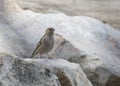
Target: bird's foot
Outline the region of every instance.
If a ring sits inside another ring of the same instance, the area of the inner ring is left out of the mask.
[[[48,57],[48,59],[53,59],[53,57]]]
[[[42,57],[38,57],[41,59],[42,59]]]
[[[39,58],[42,59],[42,56],[41,53]]]
[[[48,59],[53,59],[53,57],[50,57],[47,53]]]

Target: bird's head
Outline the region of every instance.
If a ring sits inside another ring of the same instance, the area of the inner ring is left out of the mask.
[[[46,34],[49,36],[53,35],[55,30],[54,28],[50,27],[46,29]]]

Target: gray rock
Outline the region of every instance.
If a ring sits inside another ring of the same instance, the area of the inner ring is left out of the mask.
[[[26,62],[26,61],[13,55],[4,54],[0,54],[0,86],[61,86],[58,79],[56,75],[55,75],[49,71],[48,70],[50,69],[47,69],[43,66],[45,65],[37,65],[33,63]]]
[[[66,59],[71,62],[79,63],[81,66],[83,70],[86,74],[87,76],[94,86],[118,86],[120,85],[119,81],[120,83],[120,78],[118,74],[118,76],[114,73],[112,73],[102,60],[96,56],[92,57],[91,57],[82,51],[81,51],[73,46],[72,44],[61,36],[59,35],[57,35],[56,40],[56,44],[52,53],[51,54],[55,57],[57,56],[58,58],[62,58]]]
[[[70,61],[79,63],[88,76],[89,75],[90,72],[92,76],[89,77],[92,82],[105,84],[109,78],[110,76],[106,78],[102,77],[106,80],[104,82],[100,82],[96,81],[96,77],[91,79],[90,77],[94,77],[94,73],[97,67],[101,66],[102,67],[106,66],[105,67],[108,71],[119,78],[120,72],[119,64],[120,66],[119,59],[119,37],[120,33],[109,26],[107,26],[97,20],[87,17],[69,17],[63,14],[38,14],[28,11],[20,13],[10,13],[10,15],[7,15],[3,13],[1,13],[0,22],[1,20],[0,27],[0,32],[2,32],[0,35],[1,42],[0,43],[0,52],[6,52],[10,54],[14,54],[21,57],[25,58],[29,58],[39,40],[42,36],[44,32],[46,27],[52,26],[56,29],[56,33],[62,35],[63,39],[61,37],[61,41],[58,38],[59,42],[57,43],[62,45],[56,45],[50,55],[54,57],[55,55],[55,58],[58,54],[58,58],[65,58],[69,60]]]
[[[92,86],[89,80],[88,80],[86,76],[79,65],[74,63],[71,63],[67,61],[60,59],[50,60],[52,59],[22,59],[13,55],[4,54],[0,54],[0,86]]]
[[[99,86],[112,85],[112,86],[117,84],[114,84],[114,80],[119,86],[120,74],[120,47],[119,49],[120,41],[120,32],[107,25],[106,25],[99,21],[95,19],[88,17],[83,16],[79,17],[78,16],[74,17],[67,16],[63,14],[46,14],[36,13],[29,11],[23,11],[19,13],[17,12],[9,12],[9,14],[3,13],[5,12],[0,12],[0,52],[6,52],[4,53],[14,54],[23,58],[29,58],[39,40],[42,36],[45,30],[45,28],[50,27],[54,27],[56,30],[56,34],[60,35],[59,36],[55,36],[56,38],[56,45],[55,45],[53,50],[50,54],[51,56],[59,58],[63,58],[69,60],[69,61],[79,63],[86,74],[93,84]]]
[[[91,84],[84,73],[79,65],[80,64],[72,63],[71,63],[65,60],[59,59],[55,59],[51,60],[47,59],[31,59],[33,60],[29,59],[25,59],[25,61],[34,63],[38,64],[43,65],[48,69],[50,69],[50,71],[51,71],[55,74],[56,74],[59,79],[62,86],[92,86]]]

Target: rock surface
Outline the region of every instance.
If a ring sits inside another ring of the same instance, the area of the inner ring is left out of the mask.
[[[61,86],[59,82],[58,77],[49,71],[48,70],[50,69],[47,69],[43,66],[45,65],[35,65],[37,64],[27,62],[24,60],[15,56],[13,56],[6,54],[0,54],[0,86]]]
[[[58,12],[62,12],[67,14],[68,15],[76,16],[77,15],[81,16],[85,15],[83,16],[88,16],[96,18],[104,22],[105,23],[107,23],[120,30],[120,16],[119,18],[120,12],[120,7],[119,9],[120,4],[120,0],[15,0],[19,5],[21,7],[26,10],[32,10],[36,12],[48,13],[55,12],[53,13]]]
[[[33,60],[29,59],[25,59],[25,61],[34,63],[38,64],[43,65],[48,69],[50,69],[53,73],[57,75],[59,79],[62,86],[92,86],[88,79],[87,80],[86,76],[79,65],[74,63],[71,63],[67,61],[60,59],[55,59],[51,60],[45,59],[31,59]]]
[[[110,78],[113,78],[110,76],[115,76],[119,82],[120,79],[118,79],[120,75],[120,68],[119,57],[120,59],[119,51],[120,51],[119,47],[120,39],[119,40],[120,33],[109,26],[106,25],[102,23],[97,20],[87,17],[70,17],[63,14],[38,14],[28,11],[20,13],[10,13],[10,15],[7,15],[3,13],[1,13],[1,19],[0,32],[2,32],[0,37],[1,41],[0,46],[0,52],[5,52],[14,54],[24,58],[28,57],[29,58],[35,47],[37,43],[43,34],[45,30],[45,28],[53,26],[56,30],[56,35],[58,34],[60,36],[56,36],[56,44],[53,50],[50,54],[51,56],[66,59],[70,61],[79,63],[83,69],[86,73],[88,77],[92,82],[92,83],[96,85],[100,85],[104,86]],[[108,71],[106,73],[106,77],[104,71]],[[101,69],[100,71],[99,69],[99,65]],[[99,70],[97,73],[97,69]]]
[[[16,12],[14,11],[19,12],[23,10],[13,1],[15,0],[0,0],[0,11],[7,12]]]
[[[69,60],[69,61],[79,63],[86,74],[93,84],[95,86],[119,86],[120,84],[120,47],[119,49],[120,43],[120,32],[105,24],[95,19],[89,17],[81,16],[77,16],[71,17],[64,14],[48,14],[36,13],[29,11],[23,11],[21,12],[9,12],[9,14],[3,13],[5,12],[0,12],[0,52],[3,52],[16,55],[25,58],[29,58],[35,47],[37,43],[43,34],[46,28],[49,27],[53,27],[56,29],[56,33],[55,37],[56,39],[56,43],[53,50],[50,54],[51,56],[59,58],[63,58]]]
[[[0,86],[92,86],[90,82],[87,78],[86,76],[78,64],[68,62],[64,60],[60,59],[53,60],[45,59],[22,59],[15,56],[10,55],[6,54],[0,54]],[[55,74],[57,75],[54,75]]]

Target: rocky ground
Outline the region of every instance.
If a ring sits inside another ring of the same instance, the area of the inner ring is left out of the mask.
[[[16,3],[11,0],[0,0],[0,86],[119,86],[120,84],[120,32],[116,30],[110,26],[98,20],[85,16],[68,16],[62,13],[51,13],[47,14],[41,13],[37,13],[30,11],[25,11],[20,8]],[[56,31],[55,32],[55,44],[54,49],[50,52],[50,56],[55,57],[52,59],[48,59],[44,54],[43,59],[39,59],[39,54],[33,59],[29,58],[35,47],[37,43],[42,36],[44,32],[47,27],[54,27]]]
[[[88,16],[93,17],[111,25],[112,26],[117,29],[120,30],[120,16],[119,18],[120,12],[120,7],[119,9],[120,4],[120,0],[16,0],[16,1],[20,6],[21,7],[26,10],[28,9],[32,10],[36,12],[48,13],[55,12],[62,12],[68,14],[66,15],[74,16],[78,15],[83,16]]]

